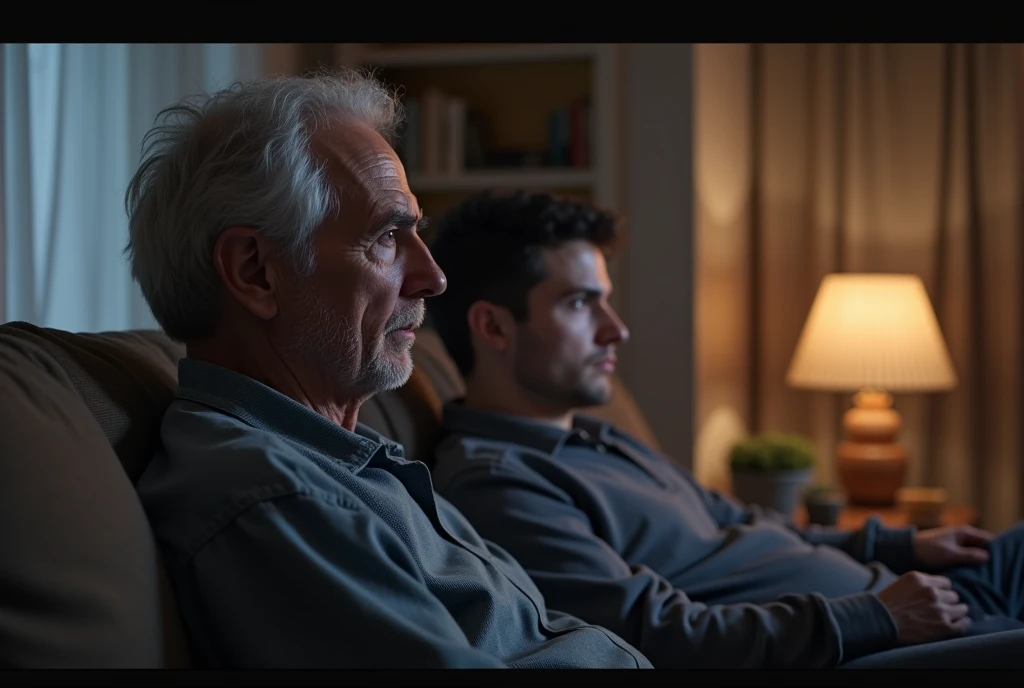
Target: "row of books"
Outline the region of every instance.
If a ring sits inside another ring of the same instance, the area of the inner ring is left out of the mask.
[[[588,101],[582,100],[554,111],[548,115],[548,165],[559,167],[586,168],[590,166],[590,147],[592,127],[592,110]]]
[[[579,101],[549,113],[547,120],[547,147],[544,151],[499,150],[491,145],[485,120],[479,113],[468,107],[465,99],[447,94],[438,89],[427,89],[417,97],[406,99],[406,122],[400,137],[398,152],[408,173],[427,175],[456,175],[468,169],[522,167],[560,167],[587,168],[591,162],[592,110],[588,101]]]

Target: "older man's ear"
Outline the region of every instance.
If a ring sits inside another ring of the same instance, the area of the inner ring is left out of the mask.
[[[213,253],[215,266],[228,293],[244,308],[260,319],[269,320],[276,316],[280,307],[279,299],[280,295],[281,276],[277,263],[270,259],[271,253],[268,241],[253,228],[237,226],[225,229],[216,242]]]

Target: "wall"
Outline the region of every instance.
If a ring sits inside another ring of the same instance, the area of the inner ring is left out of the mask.
[[[750,73],[750,44],[700,44],[694,47],[695,211],[695,330],[694,353],[696,374],[695,413],[695,476],[704,483],[719,488],[728,487],[728,472],[725,463],[730,445],[750,428],[751,391],[748,384],[752,366],[749,343],[753,335],[750,318],[752,264],[748,234],[751,223],[753,179]]]
[[[693,434],[693,264],[693,51],[689,44],[628,44],[622,49],[623,157],[623,209],[629,221],[629,243],[618,273],[621,311],[631,330],[631,342],[621,350],[622,375],[644,412],[664,451],[685,467],[692,466]]]

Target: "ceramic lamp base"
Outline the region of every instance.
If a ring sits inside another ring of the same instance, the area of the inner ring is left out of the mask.
[[[866,444],[851,442],[842,442],[837,449],[838,473],[843,489],[851,504],[889,506],[895,504],[897,492],[904,484],[907,466],[907,456],[904,447],[899,444]]]
[[[844,415],[842,424],[847,438],[837,447],[838,475],[851,504],[891,506],[896,503],[896,492],[903,486],[907,464],[906,447],[894,441],[901,427],[901,416],[892,406],[892,397],[882,390],[863,390],[853,397],[854,405]]]

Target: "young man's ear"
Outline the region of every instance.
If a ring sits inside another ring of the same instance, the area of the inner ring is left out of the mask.
[[[279,304],[280,275],[274,262],[269,260],[270,248],[265,238],[253,228],[236,226],[224,230],[216,241],[213,254],[215,267],[227,291],[245,308],[259,318],[269,320],[277,315]]]
[[[486,301],[477,301],[470,306],[467,314],[468,324],[472,338],[485,347],[503,353],[511,344],[515,326],[514,321],[508,309]]]

